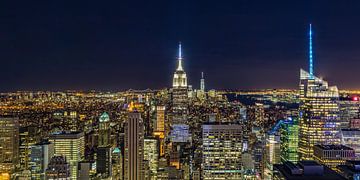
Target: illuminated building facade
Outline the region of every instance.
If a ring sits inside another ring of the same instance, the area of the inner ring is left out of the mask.
[[[158,161],[159,157],[158,146],[158,141],[155,139],[151,139],[147,138],[145,139],[144,140],[144,160],[147,161],[150,173],[147,174],[151,175],[147,178],[146,179],[156,180],[157,178]]]
[[[105,178],[111,176],[111,150],[110,137],[111,133],[110,128],[110,120],[109,115],[105,112],[100,116],[99,121],[99,138],[97,152],[97,157],[96,162],[97,162],[96,166],[96,170],[98,174],[101,174],[101,177]]]
[[[123,179],[123,157],[120,148],[116,147],[112,152],[112,178],[115,179]]]
[[[174,74],[173,80],[172,95],[172,104],[173,102],[172,113],[173,117],[172,118],[172,124],[183,124],[185,123],[187,119],[188,107],[188,92],[187,77],[185,72],[182,66],[182,59],[183,61],[182,55],[181,44],[179,44],[179,45],[178,66]]]
[[[310,69],[309,73],[301,69],[300,72],[300,102],[299,113],[300,120],[299,122],[300,128],[299,151],[301,160],[309,160],[313,159],[313,147],[317,144],[339,144],[340,142],[336,135],[339,131],[339,128],[341,124],[341,120],[339,117],[339,108],[338,104],[339,94],[336,86],[329,87],[327,82],[313,75],[312,64],[312,48],[310,45]],[[309,37],[311,42],[312,31],[310,27]]]
[[[144,156],[144,127],[143,120],[139,112],[134,111],[128,113],[128,119],[125,126],[125,150],[124,173],[125,173],[124,180],[140,180],[144,178],[143,160]]]
[[[342,145],[315,145],[314,148],[314,156],[315,160],[321,164],[323,164],[335,170],[336,170],[337,166],[340,165],[344,165],[346,161],[346,160],[350,160],[355,158],[355,152],[352,148]]]
[[[263,126],[265,120],[265,116],[264,105],[260,103],[255,103],[255,122],[254,122],[256,126],[261,127],[262,127],[262,124]]]
[[[10,117],[0,117],[0,173],[12,173],[18,165],[19,163],[19,120],[18,118]]]
[[[281,159],[280,156],[281,152],[280,145],[280,136],[273,134],[268,134],[266,137],[264,161],[262,162],[264,162],[263,169],[264,167],[263,178],[266,179],[272,179],[273,173],[273,165],[281,163]]]
[[[355,152],[355,156],[358,158],[360,158],[360,130],[358,129],[341,129],[340,136],[341,144],[353,148]]]
[[[54,155],[54,145],[48,141],[44,141],[36,144],[31,147],[30,161],[31,179],[45,179],[45,172],[51,159]]]
[[[85,148],[84,133],[80,132],[71,132],[69,133],[64,132],[60,133],[52,134],[49,139],[54,145],[54,154],[58,156],[64,156],[66,160],[69,164],[70,165],[71,179],[76,180],[77,178],[78,164],[83,158],[85,154],[84,155]]]
[[[70,167],[71,167],[67,161],[66,157],[62,156],[56,156],[52,157],[48,165],[48,167],[46,170],[46,180],[68,180],[73,179],[70,169]]]
[[[241,155],[242,153],[242,129],[240,125],[228,124],[205,124],[202,126],[203,152],[202,162],[203,172],[203,179],[241,179],[242,159]]]
[[[282,162],[289,161],[294,162],[292,163],[297,163],[299,159],[298,149],[299,137],[299,127],[297,118],[292,118],[292,121],[288,123],[283,123],[281,126],[280,132],[281,144],[281,158]]]
[[[165,132],[165,106],[157,106],[156,109],[156,131],[159,132]]]

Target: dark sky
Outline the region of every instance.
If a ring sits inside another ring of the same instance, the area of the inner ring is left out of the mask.
[[[194,88],[199,88],[200,71],[204,71],[206,78],[206,87],[218,89],[288,88],[297,88],[300,68],[307,68],[307,36],[308,24],[312,22],[314,31],[315,74],[324,78],[340,88],[360,88],[359,80],[360,74],[360,2],[356,0],[296,0],[292,1],[260,0],[195,0],[99,1],[58,0],[12,1],[0,1],[0,58],[1,64],[0,77],[0,91],[31,90],[64,90],[71,89],[92,90],[110,90],[137,89],[170,87],[175,68],[178,42],[182,41],[185,69]]]

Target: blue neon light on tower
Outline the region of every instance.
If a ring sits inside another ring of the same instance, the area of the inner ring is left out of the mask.
[[[181,46],[181,42],[179,42],[179,50],[178,54],[179,52],[179,57],[177,58],[182,59],[182,53]]]
[[[313,72],[313,60],[312,45],[312,28],[310,23],[309,38],[309,70],[310,78],[313,78],[314,77]]]

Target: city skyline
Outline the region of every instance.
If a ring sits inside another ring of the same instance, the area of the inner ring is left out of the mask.
[[[144,3],[143,7],[131,2],[96,3],[91,1],[84,6],[80,3],[52,2],[25,2],[19,5],[11,2],[5,3],[0,18],[3,22],[0,26],[2,30],[2,35],[0,59],[4,68],[0,73],[1,92],[24,90],[95,90],[114,91],[130,89],[159,89],[171,86],[171,74],[176,65],[176,45],[180,40],[183,44],[184,67],[187,71],[189,82],[194,88],[198,88],[202,72],[206,73],[206,84],[209,89],[241,89],[286,88],[296,89],[298,76],[297,69],[308,67],[307,40],[306,34],[309,22],[313,24],[314,32],[314,71],[342,89],[360,89],[354,77],[360,75],[356,68],[360,63],[355,59],[360,55],[355,44],[360,38],[360,25],[354,23],[360,15],[356,1],[340,4],[330,1],[326,3],[307,1],[282,3],[237,1],[220,4],[212,1],[200,2],[177,1]],[[153,8],[159,10],[154,13]]]

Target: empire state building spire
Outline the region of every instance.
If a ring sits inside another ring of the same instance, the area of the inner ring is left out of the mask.
[[[181,42],[179,43],[178,58],[178,64],[177,71],[183,71],[182,62],[182,55]]]
[[[174,74],[173,81],[173,88],[186,88],[187,86],[187,79],[186,74],[182,66],[182,58],[183,60],[182,54],[181,43],[179,43],[178,56],[178,65],[176,70]]]

